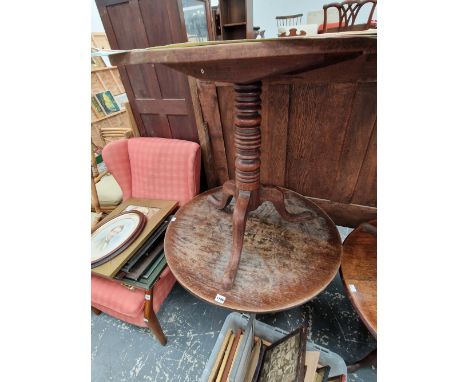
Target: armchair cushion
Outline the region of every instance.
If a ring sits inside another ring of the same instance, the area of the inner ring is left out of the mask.
[[[101,206],[116,206],[121,203],[123,196],[122,190],[119,185],[111,174],[106,174],[108,175],[103,176],[96,185],[96,189],[98,196],[99,202]]]
[[[92,306],[114,317],[135,325],[146,327],[144,320],[144,312],[145,292],[140,289],[131,290],[121,285],[118,281],[106,279],[101,277],[92,275],[91,280],[91,302]],[[169,268],[167,266],[153,288],[153,310],[157,313],[166,298],[172,289],[176,280]]]

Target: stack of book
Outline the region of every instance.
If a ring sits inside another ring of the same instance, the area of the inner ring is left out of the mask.
[[[330,367],[319,363],[320,351],[306,351],[306,328],[302,327],[290,333],[278,341],[271,343],[252,334],[251,327],[247,326],[246,332],[239,329],[227,331],[207,381],[212,382],[238,381],[251,382],[328,382],[345,382],[346,376],[344,375],[329,377]],[[243,364],[242,371],[236,370],[235,363],[238,367]]]

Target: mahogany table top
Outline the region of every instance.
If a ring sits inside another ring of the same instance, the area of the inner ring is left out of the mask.
[[[112,64],[118,66],[151,63],[163,64],[176,70],[202,80],[219,81],[242,83],[252,82],[276,75],[311,70],[355,58],[362,54],[377,53],[377,34],[376,30],[354,32],[330,33],[307,37],[262,39],[250,40],[214,41],[195,43],[186,43],[123,51],[114,51],[110,57]]]
[[[263,313],[285,310],[305,303],[322,291],[331,281],[339,269],[342,248],[340,236],[333,222],[320,208],[297,193],[286,190],[286,208],[292,213],[297,213],[307,210],[312,212],[315,217],[309,221],[298,223],[287,222],[280,217],[269,201],[251,213],[247,222],[243,249],[238,272],[232,289],[228,291],[221,290],[221,281],[231,252],[232,238],[232,217],[233,201],[223,210],[218,210],[207,201],[207,196],[221,189],[215,188],[200,195],[178,210],[175,221],[170,223],[165,238],[165,253],[168,264],[180,284],[193,294],[209,303],[242,312]],[[218,294],[224,297],[224,303],[214,301]]]
[[[351,301],[362,320],[372,334],[376,337],[377,333],[377,236],[367,232],[360,226],[353,231],[346,239],[343,245],[343,255],[341,265],[341,275]],[[371,224],[377,227],[377,220],[372,220]]]

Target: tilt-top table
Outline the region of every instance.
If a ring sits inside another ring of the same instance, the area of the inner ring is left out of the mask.
[[[343,245],[343,254],[340,269],[341,276],[348,296],[359,316],[368,329],[371,334],[377,339],[377,220],[375,219],[367,223],[363,223],[348,235]],[[353,365],[348,366],[348,371],[353,372],[359,368],[367,366],[372,364],[376,365],[377,357],[377,350],[375,350]]]
[[[217,285],[212,286],[227,292],[233,288],[243,251],[246,226],[250,215],[266,202],[270,202],[283,221],[294,224],[316,224],[321,219],[328,222],[328,217],[315,206],[301,209],[296,212],[289,211],[285,198],[287,190],[278,187],[260,184],[261,111],[261,80],[283,74],[308,71],[352,59],[364,54],[376,51],[376,31],[365,31],[321,35],[305,38],[247,40],[183,44],[127,51],[111,56],[111,62],[115,65],[126,65],[150,63],[159,63],[199,79],[234,83],[236,94],[236,107],[234,144],[236,149],[235,178],[227,181],[220,190],[206,194],[206,199],[212,206],[221,211],[230,203],[231,199],[236,199],[232,211],[232,238],[224,237],[223,243],[229,242],[230,248],[224,250],[230,253],[222,278],[217,277],[213,280]],[[169,240],[166,244],[166,255],[172,269],[171,258],[182,248]],[[325,224],[327,232],[331,234],[325,241],[331,248],[331,253],[337,250],[337,232],[331,233],[329,226]],[[339,255],[336,263],[332,261],[328,268],[315,270],[327,275],[322,281],[330,282],[329,272],[336,272],[339,261]],[[184,219],[183,211],[191,210],[193,203],[189,203],[185,208],[179,211],[177,219]],[[192,237],[197,240],[193,232],[188,230],[177,237]],[[313,250],[309,248],[311,261],[317,257],[318,247]],[[290,307],[289,303],[275,306],[278,310]],[[326,286],[318,284],[313,293],[317,293]],[[224,211],[218,216],[212,215],[218,222]],[[176,277],[183,275],[173,268]],[[293,198],[300,200],[304,198],[298,195]],[[256,287],[262,288],[260,281]],[[200,251],[199,258],[205,254]],[[306,272],[303,277],[311,275]],[[290,267],[283,272],[291,271]],[[310,298],[315,294],[308,293]],[[184,281],[178,279],[184,286]]]

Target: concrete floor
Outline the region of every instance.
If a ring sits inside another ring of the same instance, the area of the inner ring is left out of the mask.
[[[164,348],[151,336],[149,330],[133,326],[104,314],[98,316],[92,315],[91,324],[92,343],[91,353],[93,382],[108,381],[169,381],[188,382],[197,381],[201,375],[225,319],[230,311],[202,302],[191,295],[177,283],[157,315],[169,342]],[[376,347],[376,342],[362,323],[345,295],[340,277],[338,274],[330,285],[314,299],[300,307],[274,314],[256,316],[258,320],[288,331],[293,330],[303,323],[307,323],[314,342],[342,356],[347,364],[360,359]],[[348,375],[348,382],[377,381],[377,370],[372,366]],[[343,239],[351,230],[347,228],[338,227]]]

